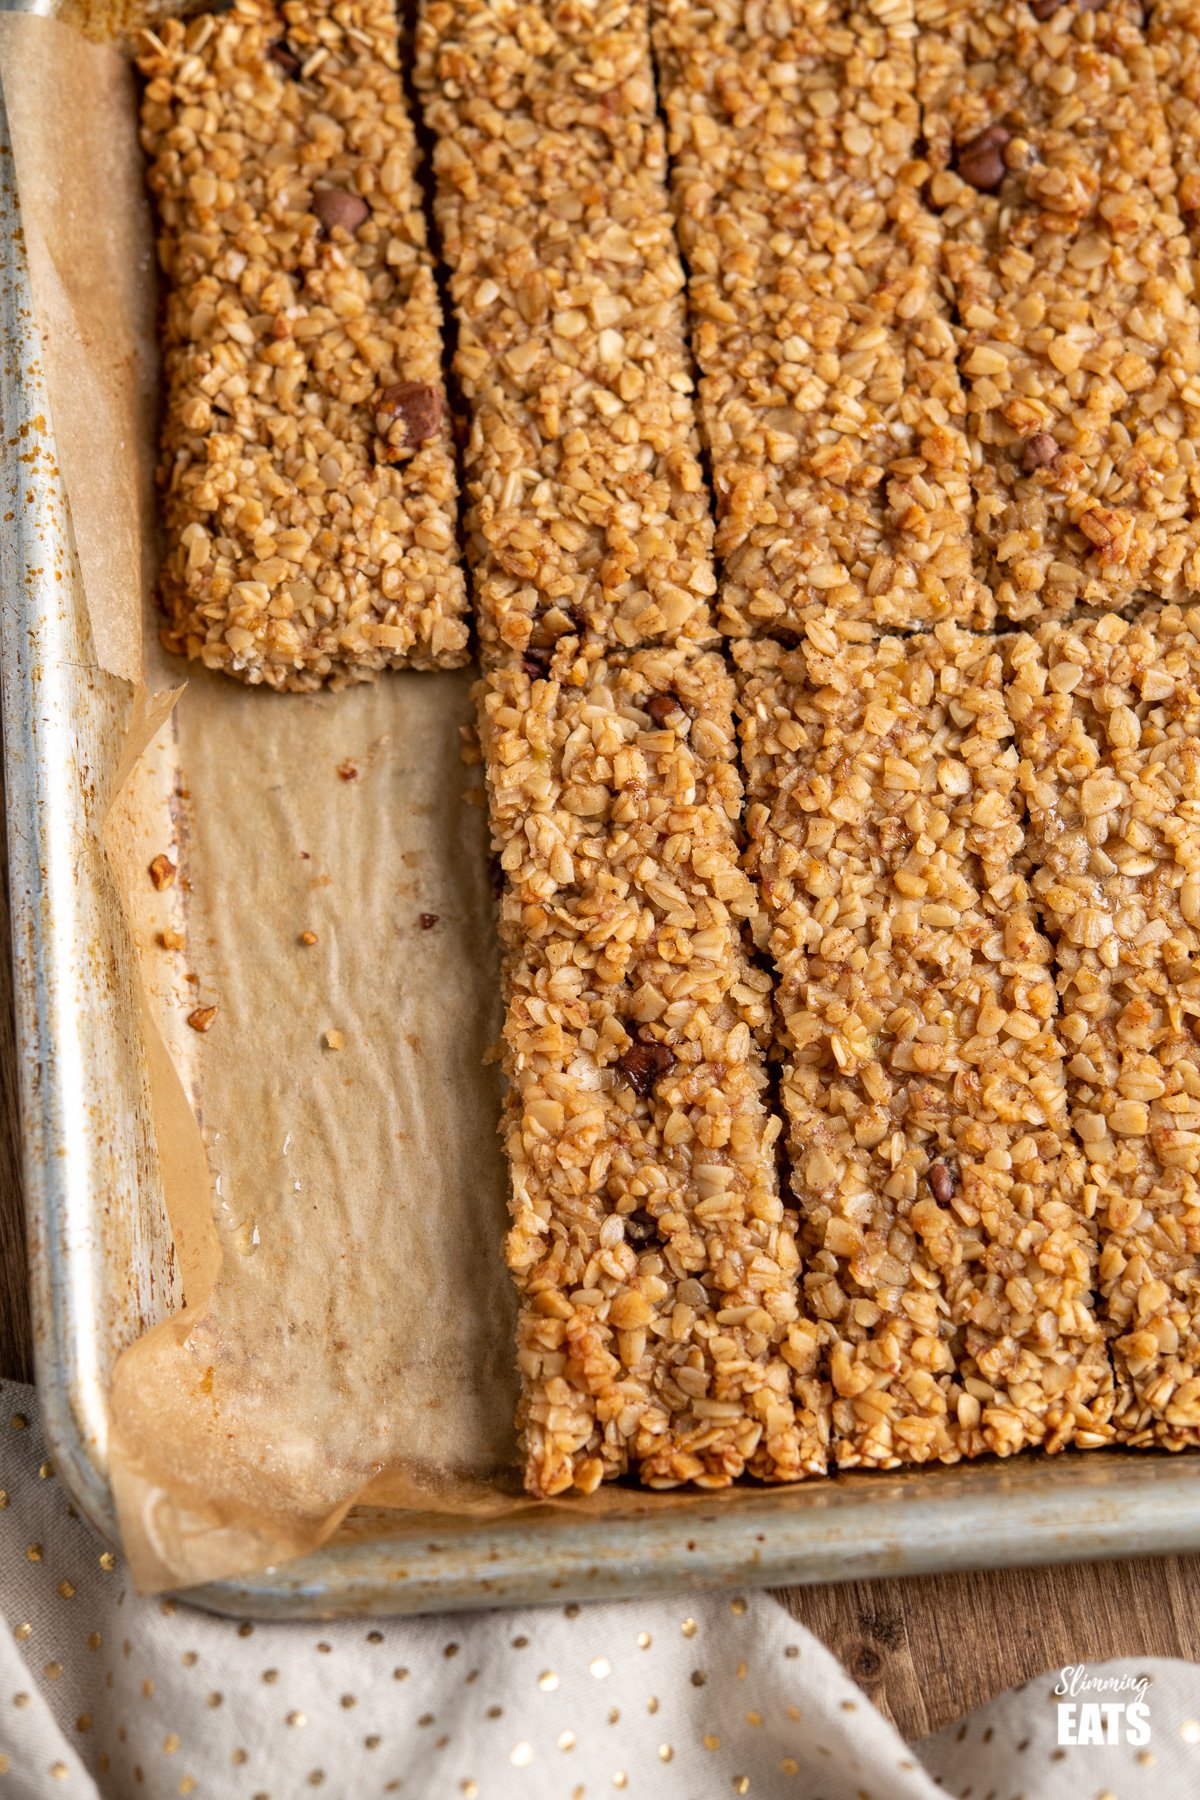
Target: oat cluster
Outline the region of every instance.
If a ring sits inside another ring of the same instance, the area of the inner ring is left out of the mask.
[[[761,894],[760,935],[775,967],[785,1063],[782,1080],[808,1309],[835,1333],[831,1357],[837,1457],[844,1466],[876,1466],[1105,1440],[1112,1403],[1110,1371],[1092,1301],[1096,1230],[1080,1200],[1085,1165],[1069,1130],[1066,1073],[1049,943],[1040,935],[1028,884],[1019,759],[1005,702],[1002,648],[947,624],[932,634],[848,649],[748,644],[738,646],[739,700],[747,784],[747,862]]]
[[[817,1373],[822,1331],[799,1314],[795,1217],[778,1194],[773,1145],[780,1126],[764,1101],[765,1073],[759,1041],[770,1023],[769,979],[748,962],[740,930],[757,905],[734,839],[742,799],[732,719],[732,682],[720,656],[682,648],[575,659],[562,679],[540,679],[512,666],[489,674],[480,689],[480,729],[490,784],[492,828],[505,880],[500,909],[507,995],[505,1139],[513,1175],[512,1227],[506,1253],[523,1300],[518,1333],[528,1485],[539,1496],[594,1486],[633,1469],[651,1487],[724,1485],[743,1472],[778,1481],[825,1469],[829,1406]]]
[[[612,648],[713,639],[712,525],[699,456],[679,254],[667,195],[665,149],[656,111],[645,0],[566,0],[552,7],[525,0],[423,0],[418,27],[416,77],[435,144],[436,212],[457,323],[455,369],[469,408],[466,521],[481,641],[490,655],[544,648],[566,633],[593,633]]]
[[[237,0],[229,11],[170,21],[143,35],[137,64],[144,78],[141,119],[165,285],[162,339],[165,404],[161,468],[165,554],[160,578],[169,647],[252,683],[301,690],[363,678],[387,667],[457,665],[466,657],[465,587],[456,549],[456,483],[441,365],[441,314],[414,171],[414,140],[398,68],[395,15],[390,0]]]

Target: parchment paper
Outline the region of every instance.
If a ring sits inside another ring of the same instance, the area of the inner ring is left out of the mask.
[[[155,1126],[186,1304],[121,1356],[111,1399],[110,1464],[124,1544],[139,1584],[147,1590],[247,1572],[317,1546],[356,1501],[430,1509],[505,1509],[520,1504],[513,1434],[512,1298],[501,1255],[506,1179],[496,1134],[500,1078],[486,1055],[499,1030],[498,976],[480,775],[461,759],[471,675],[404,674],[334,696],[281,697],[170,664],[158,647],[150,599],[156,538],[152,484],[155,396],[153,233],[143,191],[133,82],[126,55],[45,18],[0,14],[0,61],[60,457],[99,662],[131,683],[131,730],[105,835],[141,966]],[[180,869],[173,887],[158,891],[146,873],[149,850],[166,852]],[[188,1013],[216,1005],[208,1031],[189,1029]]]
[[[221,1265],[211,1297],[145,1337],[117,1365],[111,1454],[126,1545],[142,1582],[197,1580],[279,1560],[321,1542],[354,1500],[432,1508],[487,1503],[487,1485],[515,1494],[511,1295],[501,1256],[505,1180],[495,1133],[499,1078],[484,1059],[498,1028],[494,930],[479,794],[461,760],[460,726],[468,715],[469,675],[413,675],[319,699],[247,693],[213,676],[192,682],[176,709],[178,762],[185,784],[183,851],[191,1005],[219,1008],[188,1060],[208,1158]]]

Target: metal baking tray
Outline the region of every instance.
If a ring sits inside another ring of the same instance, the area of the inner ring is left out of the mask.
[[[0,149],[0,417],[3,421],[7,521],[0,529],[0,664],[25,1185],[38,1383],[45,1437],[58,1474],[80,1510],[110,1543],[118,1540],[106,1470],[106,1394],[118,1352],[178,1302],[173,1257],[148,1109],[144,1046],[114,1024],[132,975],[120,948],[125,927],[98,840],[105,801],[93,772],[110,766],[130,709],[126,684],[99,671],[90,647],[65,494],[58,475],[10,156]],[[322,1551],[246,1579],[192,1589],[189,1601],[236,1617],[287,1618],[431,1611],[736,1585],[777,1585],[1186,1550],[1200,1545],[1200,1458],[1110,1450],[881,1474],[856,1473],[779,1492],[748,1487],[714,1495],[620,1494],[603,1517],[569,1505],[529,1506],[499,1522],[359,1509]],[[41,456],[23,460],[20,428],[37,419]],[[7,144],[7,121],[0,93],[0,146]]]

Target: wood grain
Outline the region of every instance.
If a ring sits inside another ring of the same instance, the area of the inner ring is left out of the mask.
[[[1005,1688],[1052,1668],[1124,1655],[1180,1656],[1200,1662],[1200,1624],[1188,1597],[1200,1588],[1200,1556],[819,1586],[782,1591],[776,1598],[836,1654],[852,1676],[911,1741],[926,1735]],[[33,1379],[17,1132],[16,1063],[12,1018],[8,898],[0,829],[0,1378]]]
[[[853,1677],[910,1741],[935,1731],[1009,1686],[1071,1663],[1095,1663],[1119,1656],[1164,1656],[1200,1660],[1200,1624],[1190,1597],[1200,1580],[1200,1557],[1188,1556],[901,1579],[787,1590],[777,1595],[790,1613],[830,1647]]]

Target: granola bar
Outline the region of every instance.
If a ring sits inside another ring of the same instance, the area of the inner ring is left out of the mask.
[[[480,722],[495,843],[504,876],[499,918],[505,948],[507,1109],[503,1127],[513,1180],[508,1261],[523,1300],[518,1328],[528,1488],[538,1496],[583,1489],[630,1471],[651,1487],[724,1485],[744,1471],[772,1481],[825,1469],[829,1402],[818,1372],[822,1330],[798,1310],[795,1220],[778,1193],[774,1144],[781,1127],[764,1100],[765,1065],[758,1039],[770,1014],[769,982],[747,962],[739,931],[755,900],[738,862],[733,828],[741,805],[731,710],[732,680],[716,654],[652,649],[609,660],[560,644],[554,679],[533,678],[519,666],[494,670],[480,686]]]
[[[583,631],[611,648],[712,638],[712,529],[700,463],[682,292],[683,276],[667,198],[665,147],[656,114],[644,0],[602,0],[549,10],[520,0],[422,0],[415,73],[436,145],[436,212],[458,330],[455,366],[468,406],[467,525],[483,651],[490,659],[545,648],[561,635]]]
[[[364,679],[387,667],[455,665],[466,658],[465,586],[455,547],[456,481],[441,374],[441,314],[414,176],[414,141],[398,69],[395,16],[390,0],[348,0],[332,9],[315,0],[235,0],[234,6],[140,34],[141,131],[160,228],[159,251],[167,286],[163,340],[165,400],[161,468],[166,546],[160,579],[169,647],[251,683],[298,690]]]
[[[927,625],[945,618],[986,625],[994,612],[989,592],[972,574],[965,406],[951,322],[938,289],[940,221],[923,205],[912,0],[787,0],[765,8],[752,0],[655,0],[655,39],[667,116],[680,236],[686,259],[703,428],[711,451],[724,573],[719,602],[721,626],[732,635],[795,633],[809,616],[887,628]]]
[[[921,100],[930,161],[929,201],[942,215],[945,274],[960,324],[962,369],[967,381],[975,525],[982,564],[1001,615],[1017,621],[1059,616],[1082,604],[1119,608],[1141,593],[1177,599],[1200,581],[1200,316],[1194,303],[1187,243],[1177,211],[1169,139],[1138,0],[1121,0],[1103,11],[1045,0],[1001,0],[983,11],[970,0],[917,0]]]
[[[1095,1228],[1077,1199],[1082,1163],[1071,1141],[1050,949],[1039,933],[1021,863],[1024,847],[1017,760],[1004,701],[1002,646],[944,624],[932,634],[839,651],[835,634],[792,651],[770,643],[738,644],[739,705],[748,796],[748,865],[760,886],[763,944],[774,962],[785,1065],[782,1084],[808,1310],[831,1326],[835,1448],[842,1466],[877,1466],[1104,1441],[1112,1381],[1090,1295],[1096,1264]]]
[[[1189,229],[1194,253],[1200,257],[1200,0],[1155,0],[1146,27],[1146,36],[1154,54],[1154,65],[1161,99],[1170,134],[1177,185],[1176,196],[1178,207]]]
[[[1032,886],[1055,949],[1073,1124],[1087,1160],[1089,1190],[1101,1231],[1099,1274],[1118,1378],[1117,1428],[1123,1440],[1179,1445],[1200,1441],[1200,782],[1200,611],[1148,610],[1131,625],[1113,616],[1073,626],[1047,626],[1019,642],[1009,703],[1017,728],[1036,870]]]

